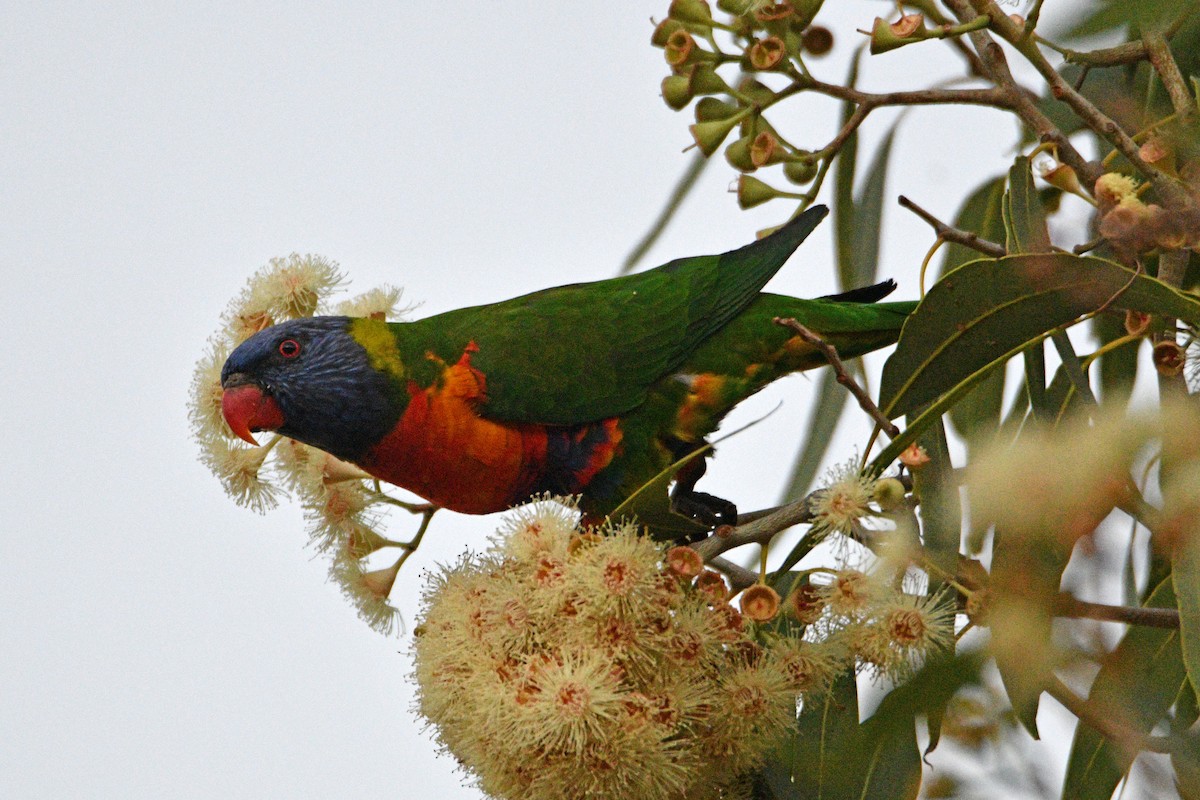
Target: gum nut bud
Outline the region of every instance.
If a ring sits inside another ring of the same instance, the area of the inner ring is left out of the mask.
[[[813,25],[804,30],[801,39],[802,46],[805,51],[815,56],[821,56],[827,54],[832,49],[834,42],[834,37],[830,29],[823,26]]]
[[[930,462],[930,458],[924,448],[914,443],[908,446],[898,457],[898,460],[905,466],[911,470],[917,470],[925,466]]]
[[[1152,353],[1152,361],[1159,374],[1165,377],[1174,377],[1182,373],[1186,360],[1186,352],[1178,343],[1171,341],[1163,341],[1155,344]]]
[[[900,31],[908,31],[912,34],[922,27],[923,18],[919,15],[904,15],[897,23],[889,24],[884,19],[877,17],[874,22],[871,35],[869,50],[871,54],[878,54],[896,49],[917,40],[897,31],[897,25]],[[917,24],[913,24],[912,18],[916,17]]]
[[[681,110],[687,106],[693,98],[693,94],[690,88],[688,78],[681,75],[670,75],[663,79],[661,86],[661,94],[666,104],[675,111]]]
[[[1149,328],[1153,316],[1145,312],[1131,310],[1127,310],[1125,317],[1124,326],[1127,333],[1132,336],[1140,336],[1145,334]]]
[[[754,70],[765,71],[774,70],[784,63],[786,55],[786,45],[779,37],[769,36],[753,44],[747,52],[749,64]]]
[[[739,605],[743,615],[756,622],[765,622],[774,618],[778,613],[781,603],[781,599],[774,589],[763,584],[757,584],[746,589],[742,594]]]
[[[692,95],[729,94],[731,90],[728,83],[717,73],[714,64],[701,62],[693,65],[688,73],[689,89]]]
[[[680,67],[687,63],[697,49],[694,38],[685,30],[681,28],[674,31],[668,38],[665,45],[664,52],[667,63],[673,67]]]
[[[743,209],[748,209],[780,197],[780,192],[760,180],[748,175],[743,175],[738,178],[736,193],[738,205]]]
[[[906,495],[906,489],[900,481],[894,478],[885,478],[877,481],[874,492],[874,499],[883,511],[895,510],[903,505]]]
[[[740,16],[749,12],[757,0],[717,0],[717,7],[721,10],[734,16]]]
[[[1085,192],[1073,168],[1068,165],[1060,163],[1040,175],[1049,184],[1065,192],[1069,192],[1078,196],[1085,196]]]
[[[656,26],[652,34],[651,42],[653,46],[662,48],[666,46],[671,35],[676,32],[683,29],[682,23],[677,20],[668,18],[664,20]]]
[[[713,97],[704,97],[697,104],[695,110],[696,122],[705,122],[727,119],[740,111],[737,106],[717,99]]]
[[[750,149],[754,136],[743,136],[726,147],[725,156],[728,163],[735,169],[741,172],[753,172],[756,168],[750,157]]]
[[[729,133],[740,120],[735,116],[726,119],[698,122],[688,127],[696,144],[706,156],[711,156],[720,146]]]
[[[699,575],[703,570],[703,559],[697,551],[688,546],[676,546],[667,551],[666,563],[670,571],[676,575],[686,578],[693,578]]]
[[[750,151],[751,160],[756,167],[761,167],[777,163],[782,160],[783,150],[776,138],[770,131],[763,131],[754,138]]]
[[[816,176],[818,172],[818,166],[815,160],[810,157],[786,161],[783,170],[786,178],[791,182],[798,185],[804,185],[810,183]]]
[[[752,103],[764,106],[775,100],[776,94],[774,91],[756,79],[749,77],[745,77],[740,83],[737,90],[748,99]]]
[[[708,27],[712,26],[713,20],[710,8],[704,0],[672,0],[668,13],[669,17],[680,21],[680,22]]]
[[[1019,29],[1024,29],[1026,21],[1022,15],[1015,13],[1013,13],[1008,15],[1009,20]]]

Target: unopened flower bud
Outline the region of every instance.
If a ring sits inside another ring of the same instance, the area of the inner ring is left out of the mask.
[[[786,161],[783,170],[785,177],[791,182],[798,185],[805,185],[812,181],[816,176],[819,170],[817,162],[813,159],[809,153],[802,153],[800,157]]]
[[[704,0],[672,0],[668,13],[669,17],[685,23],[707,27],[712,27],[713,21],[710,8]]]
[[[1008,15],[1009,20],[1019,29],[1023,30],[1025,26],[1026,22],[1025,18],[1019,14],[1013,13]]]
[[[663,79],[661,86],[661,94],[666,104],[671,108],[677,111],[687,106],[693,98],[689,80],[684,75],[672,74]]]
[[[698,122],[688,127],[696,144],[706,156],[711,156],[723,142],[730,132],[741,120],[748,108],[741,113],[722,119]]]
[[[876,483],[873,498],[880,508],[886,511],[895,510],[903,505],[906,495],[906,489],[900,481],[894,478],[883,478]]]
[[[738,178],[736,193],[739,207],[743,209],[748,209],[782,196],[779,191],[761,181],[749,175],[743,175]]]
[[[781,602],[779,595],[770,587],[763,584],[757,584],[750,587],[743,592],[740,601],[740,607],[744,616],[756,622],[765,622],[774,618],[779,610]]]
[[[1063,191],[1082,197],[1088,198],[1073,168],[1068,165],[1060,163],[1050,158],[1048,163],[1041,166],[1039,170],[1040,177],[1049,184]]]
[[[755,170],[756,168],[751,158],[750,151],[754,136],[745,136],[736,140],[726,147],[725,156],[728,163],[740,172],[750,172]]]
[[[677,20],[667,18],[658,24],[653,31],[651,41],[652,45],[656,47],[665,48],[670,36],[675,32],[683,29],[683,25]]]
[[[1182,373],[1186,360],[1186,352],[1179,344],[1173,341],[1163,341],[1155,344],[1152,353],[1152,361],[1158,373],[1164,377],[1174,377]]]
[[[827,54],[832,49],[834,42],[834,37],[830,29],[819,25],[812,25],[804,30],[801,39],[802,46],[805,51],[814,56],[821,56]]]
[[[697,104],[695,110],[695,117],[697,122],[704,122],[725,120],[742,110],[736,105],[722,101],[714,97],[704,97]]]
[[[785,42],[776,36],[769,36],[753,44],[747,52],[749,64],[753,69],[760,71],[770,71],[778,68],[783,64],[787,54]]]
[[[755,4],[757,0],[717,0],[717,7],[721,10],[734,16],[740,16],[748,13]]]
[[[924,448],[914,443],[908,446],[898,457],[901,464],[914,471],[923,467],[930,462],[930,458]]]
[[[690,68],[687,74],[689,89],[692,95],[729,94],[731,90],[728,84],[717,72],[713,64],[705,62],[698,62]]]

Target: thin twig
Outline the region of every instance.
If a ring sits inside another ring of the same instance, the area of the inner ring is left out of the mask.
[[[772,513],[745,524],[739,525],[724,535],[712,535],[698,543],[691,545],[706,561],[710,561],[722,553],[750,543],[766,544],[778,533],[797,524],[811,522],[814,518],[810,500],[818,493],[814,492],[803,498],[780,508]]]
[[[1090,602],[1079,599],[1067,593],[1061,593],[1056,600],[1054,611],[1057,616],[1072,618],[1084,618],[1105,621],[1111,621],[1141,626],[1168,629],[1178,629],[1180,625],[1180,616],[1178,610],[1167,608],[1115,606]]]
[[[774,323],[792,330],[808,343],[816,347],[826,357],[837,376],[837,382],[847,388],[858,402],[861,408],[893,439],[900,435],[900,431],[872,400],[867,393],[848,372],[834,346],[793,318],[785,318],[775,317]]]
[[[740,591],[753,585],[758,581],[758,574],[720,556],[711,558],[707,561],[709,565],[726,575],[729,579],[734,592]]]
[[[935,233],[941,238],[946,240],[975,250],[993,258],[999,258],[1007,255],[1007,251],[1004,246],[983,238],[972,232],[959,229],[946,224],[902,194],[898,199],[899,205],[911,211],[934,228]]]
[[[1057,678],[1052,677],[1045,688],[1048,693],[1081,721],[1129,752],[1131,756],[1142,750],[1161,753],[1173,753],[1176,748],[1175,742],[1167,737],[1147,736],[1129,727],[1120,716],[1113,714],[1111,710],[1102,709],[1094,701],[1086,700],[1077,695]]]
[[[1157,29],[1143,31],[1142,38],[1150,62],[1157,73],[1171,101],[1176,113],[1182,117],[1186,117],[1196,113],[1196,106],[1187,88],[1186,81],[1171,52],[1164,33]]]

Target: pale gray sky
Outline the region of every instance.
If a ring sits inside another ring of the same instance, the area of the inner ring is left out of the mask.
[[[235,506],[197,460],[185,418],[190,372],[228,299],[270,258],[299,250],[338,260],[361,291],[383,282],[401,285],[423,315],[562,283],[610,276],[649,224],[687,160],[689,112],[672,113],[657,96],[666,65],[649,43],[650,17],[664,16],[668,2],[420,3],[10,3],[0,27],[0,255],[8,312],[0,453],[0,797],[474,797],[412,716],[406,639],[384,638],[366,627],[327,579],[325,562],[304,547],[303,523],[294,503],[261,517]],[[927,108],[911,113],[899,131],[890,195],[902,192],[948,217],[969,188],[1004,168],[1012,153],[1014,125],[996,113]],[[808,414],[809,379],[797,376],[750,401],[729,428],[784,405],[770,420],[725,444],[704,485],[747,509],[776,502]],[[789,213],[782,204],[741,212],[726,190],[734,174],[722,161],[711,169],[647,263],[739,246]],[[423,570],[481,543],[497,520],[444,514],[402,575],[394,597],[412,622]],[[932,44],[865,61],[863,85],[878,89],[916,88],[958,67],[946,48]],[[888,4],[839,0],[822,13],[838,35],[834,53],[813,65],[827,80],[841,80],[857,36]],[[828,225],[770,285],[773,291],[813,296],[834,290]],[[919,224],[890,226],[879,274],[900,280],[899,298],[916,297],[916,270],[931,239]],[[835,132],[834,103],[795,103],[779,124],[803,145],[821,147]],[[841,436],[829,459],[844,462],[866,439],[864,422]],[[882,112],[863,135],[871,148],[892,115]]]

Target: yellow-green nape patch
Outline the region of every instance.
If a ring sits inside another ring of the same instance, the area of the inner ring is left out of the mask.
[[[400,381],[407,377],[407,372],[394,335],[386,322],[369,318],[357,318],[352,320],[349,329],[350,334],[366,351],[373,368],[389,374]]]

